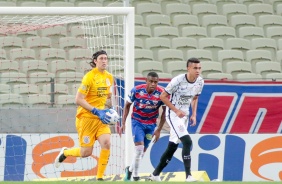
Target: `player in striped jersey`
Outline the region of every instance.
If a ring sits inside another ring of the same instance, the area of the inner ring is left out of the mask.
[[[146,84],[142,84],[134,87],[131,91],[124,108],[122,122],[122,126],[119,133],[120,135],[125,130],[126,126],[126,119],[128,116],[130,107],[133,103],[133,111],[131,115],[132,131],[133,139],[135,146],[135,154],[131,165],[126,167],[124,181],[131,181],[131,176],[133,173],[133,179],[137,182],[140,178],[138,172],[140,161],[154,136],[154,142],[158,141],[160,136],[160,132],[162,128],[165,121],[165,104],[161,101],[160,96],[164,89],[158,85],[159,78],[157,73],[151,72],[147,74]],[[157,119],[159,115],[159,108],[162,107],[163,109],[160,122],[156,130],[157,123]]]
[[[189,134],[187,129],[189,122],[191,126],[196,126],[196,116],[198,100],[198,96],[200,95],[204,85],[204,80],[200,77],[201,67],[200,61],[196,58],[190,58],[187,62],[187,74],[181,74],[173,78],[170,83],[169,83],[160,97],[162,101],[166,104],[166,120],[170,128],[170,133],[169,142],[166,150],[163,154],[158,165],[148,179],[154,181],[161,181],[160,176],[159,176],[162,171],[167,165],[171,159],[178,147],[179,140],[183,143],[182,155],[186,176],[186,182],[196,181],[191,174],[190,167],[191,169],[191,159],[190,152],[192,141]],[[192,115],[189,110],[191,104],[192,110]]]

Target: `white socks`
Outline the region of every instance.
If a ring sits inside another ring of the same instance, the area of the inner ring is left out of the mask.
[[[135,146],[135,156],[130,167],[129,166],[129,171],[133,172],[133,177],[137,177],[138,176],[139,166],[140,165],[140,161],[143,157],[144,153],[144,145],[137,145],[139,146]]]

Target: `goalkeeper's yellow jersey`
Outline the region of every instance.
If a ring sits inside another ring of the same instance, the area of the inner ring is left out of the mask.
[[[94,68],[90,71],[83,77],[82,82],[78,90],[81,93],[85,95],[85,99],[89,104],[98,109],[104,109],[107,98],[110,97],[111,93],[111,88],[113,84],[114,80],[112,74],[105,70],[102,74],[97,68]],[[80,106],[79,106],[77,110],[76,118],[83,117],[88,117],[92,118],[95,117],[91,112],[87,110]]]

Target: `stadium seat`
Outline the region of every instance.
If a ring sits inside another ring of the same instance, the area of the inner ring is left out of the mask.
[[[207,32],[206,28],[202,27],[183,27],[182,30],[182,35],[180,36],[185,37],[189,37],[194,38],[198,40],[198,39],[207,37]]]
[[[234,77],[232,78],[236,78],[237,74],[244,73],[252,73],[252,68],[251,63],[247,62],[237,61],[233,61],[235,62],[230,62],[226,63],[225,72],[225,73],[229,73]]]
[[[23,97],[21,95],[17,94],[0,94],[0,106],[2,106],[2,108],[7,108],[18,107],[22,107],[24,104]]]
[[[16,2],[8,1],[0,1],[0,7],[13,7],[17,6]]]
[[[262,27],[241,27],[240,29],[239,27],[238,33],[238,37],[241,38],[247,39],[251,41],[254,38],[264,38],[264,31]]]
[[[281,63],[282,65],[282,50],[278,50],[280,51],[277,51],[277,62]]]
[[[214,15],[218,14],[216,5],[212,4],[209,4],[206,3],[202,4],[197,4],[193,5],[192,10],[192,14],[198,16],[198,18],[201,25],[202,22],[202,17],[205,15],[210,15],[214,14]]]
[[[64,37],[68,36],[67,35],[67,28],[64,26],[59,25],[51,27],[50,27],[43,29],[39,30],[39,35],[42,37],[49,37],[51,39],[52,43],[52,47],[57,48],[59,47],[59,38]]]
[[[164,49],[170,49],[171,45],[170,40],[167,38],[160,38],[156,37],[146,38],[145,48],[148,49],[152,50],[154,55],[154,60],[157,60],[158,55],[158,51]]]
[[[201,62],[202,70],[202,72],[201,73],[204,78],[208,77],[207,76],[207,74],[212,73],[222,73],[222,64],[219,62],[212,61],[209,61],[205,62]]]
[[[265,33],[267,29],[269,27],[281,27],[282,25],[282,16],[276,15],[261,15],[260,17],[259,15],[258,21],[258,25],[264,28]]]
[[[255,16],[257,21],[258,21],[258,17],[262,15],[272,15],[273,13],[273,7],[271,5],[267,4],[250,4],[248,7],[248,13],[251,15]]]
[[[31,31],[26,30],[28,31],[17,32],[15,35],[23,40],[23,44],[25,40],[29,37],[33,37],[38,36],[38,34],[37,30],[29,30]]]
[[[164,71],[168,72],[167,71],[167,63],[173,61],[173,62],[176,61],[184,61],[183,54],[184,53],[180,50],[174,49],[162,49],[164,50],[159,50],[158,53],[158,61],[162,62],[163,64]]]
[[[54,95],[54,101],[57,102],[58,98],[58,96],[64,94],[62,95],[67,95],[69,94],[69,90],[67,85],[65,84],[59,84],[55,83],[53,87],[51,84],[44,84],[42,87],[42,94],[46,95],[50,95],[50,96]],[[53,88],[55,89],[52,89]]]
[[[203,62],[206,61],[213,61],[212,52],[208,50],[200,49],[196,49],[194,50],[188,50],[187,53],[188,59],[193,57],[197,58],[201,61]]]
[[[173,77],[172,74],[168,73],[158,73],[159,78],[167,78],[171,79]],[[135,75],[135,77],[136,77],[136,76]]]
[[[50,2],[46,2],[46,5],[50,7],[74,7],[74,3],[73,2],[69,2],[57,1],[48,1]]]
[[[13,93],[22,95],[25,98],[26,95],[33,94],[39,94],[39,89],[37,85],[33,84],[16,84],[18,85],[14,85],[13,88]]]
[[[41,87],[42,85],[47,83],[47,84],[51,82],[51,80],[54,80],[55,76],[55,74],[47,72],[34,72],[29,75],[29,83],[31,84],[35,84],[39,86],[40,88],[41,91],[42,89]]]
[[[210,33],[210,37],[219,38],[223,40],[225,43],[228,38],[234,38],[236,37],[236,33],[235,28],[231,27],[219,26],[221,27],[212,27]]]
[[[167,71],[169,72],[166,72],[172,74],[172,77],[174,77],[180,74],[187,73],[187,71],[186,62],[184,61],[176,61],[172,62],[168,62],[167,65]]]
[[[263,2],[263,0],[238,0],[238,3],[243,4],[248,6],[252,4],[264,3]]]
[[[282,39],[282,26],[279,27],[270,27],[266,29],[266,37],[269,38],[276,40],[277,43],[279,39]]]
[[[246,57],[246,51],[251,50],[251,42],[249,40],[241,38],[228,38],[226,41],[226,49],[228,49],[239,50],[243,52],[244,56],[245,59]]]
[[[151,29],[149,27],[143,26],[135,26],[135,38],[139,38],[142,39],[143,42],[145,42],[146,38],[148,38],[152,37]]]
[[[0,60],[6,60],[7,58],[6,51],[4,49],[0,49]]]
[[[166,14],[166,9],[167,5],[172,4],[182,4],[182,0],[173,0],[175,1],[167,0],[153,0],[153,2],[158,3],[161,5],[161,9],[163,14]],[[187,5],[189,4],[187,3],[183,3]]]
[[[236,4],[224,4],[222,7],[222,14],[225,15],[228,21],[229,23],[231,18],[234,15],[246,15],[248,14],[247,7],[246,5],[242,4],[238,4],[234,3]]]
[[[14,85],[19,84],[26,84],[27,82],[27,77],[24,73],[16,72],[10,71],[12,72],[2,72],[1,75],[1,79],[0,77],[1,83],[6,84]]]
[[[52,62],[51,60],[50,68],[50,72],[55,74],[56,77],[59,77],[59,74],[63,72],[69,72],[67,71],[75,72],[76,70],[76,63],[75,61],[61,60],[53,60]]]
[[[187,60],[188,59],[187,52],[189,50],[197,49],[198,48],[198,44],[196,39],[194,38],[183,37],[179,37],[177,38],[173,38],[171,41],[171,48],[174,49],[181,50],[183,52],[183,56],[184,60]]]
[[[0,94],[8,94],[12,93],[12,90],[9,84],[1,84],[0,82]]]
[[[140,38],[136,38],[135,36],[135,42],[134,40],[135,45],[134,48],[137,49],[143,49],[144,48],[144,44],[142,39]]]
[[[218,38],[212,38],[208,37],[210,38],[203,38],[199,39],[198,43],[199,45],[199,47],[197,48],[201,49],[208,50],[212,52],[212,55],[213,61],[218,61],[218,51],[220,50],[224,50],[224,43],[222,39]]]
[[[282,16],[282,3],[280,4],[278,4],[277,7],[276,11],[277,15],[278,15]]]
[[[183,14],[185,15],[175,15],[172,20],[172,24],[173,26],[178,28],[180,36],[181,34],[182,36],[182,30],[184,27],[199,26],[199,24],[198,17],[194,15],[189,15]]]
[[[21,68],[21,65],[22,67],[21,62],[27,60],[31,60],[36,59],[35,52],[33,49],[23,48],[18,48],[10,50],[10,56],[11,60],[18,61],[20,65]]]
[[[201,25],[207,29],[207,34],[210,35],[211,29],[212,27],[219,26],[228,26],[227,20],[226,16],[220,15],[206,15],[202,17],[202,23]]]
[[[171,41],[174,37],[175,38],[179,37],[178,28],[169,26],[158,26],[153,29],[153,36],[156,37],[162,37],[169,38]]]
[[[123,60],[124,52],[123,50],[119,49],[112,49],[107,51],[108,61],[110,62],[114,60]]]
[[[69,93],[67,94],[76,95],[77,91],[81,84],[74,84],[70,87],[72,88],[67,88],[72,90],[68,90]],[[141,76],[143,75],[141,74],[140,74]]]
[[[278,50],[282,50],[282,39],[278,39],[277,43],[278,41]]]
[[[211,2],[210,0],[211,4],[215,4],[217,6],[218,14],[223,14],[223,6],[226,4],[235,4],[238,2],[235,0],[227,0],[229,1],[223,0],[211,0]]]
[[[190,5],[181,3],[169,3],[171,4],[167,4],[164,12],[165,12],[166,15],[170,16],[171,20],[173,20],[174,16],[177,15],[181,14],[182,16],[183,14],[190,15],[191,13],[191,9]]]
[[[143,3],[152,3],[155,1],[151,0],[131,0],[132,6],[134,6],[136,8],[137,5]]]
[[[227,73],[209,73],[208,75],[207,73],[206,79],[219,80],[232,80],[233,78],[233,76],[231,74]]]
[[[11,60],[0,60],[0,73],[5,72],[19,72],[19,65],[17,61]]]
[[[103,5],[103,4],[97,1],[96,2],[86,1],[77,1],[79,2],[75,1],[74,4],[75,6],[80,7],[102,7]]]
[[[218,61],[221,62],[223,67],[224,71],[227,71],[225,70],[226,66],[226,63],[231,62],[240,61],[244,61],[244,59],[243,52],[238,50],[220,50],[222,51],[218,51]]]
[[[147,76],[147,75],[150,71],[154,71],[158,73],[164,73],[163,69],[163,65],[162,62],[156,61],[139,61],[137,64],[136,71],[137,73],[141,73],[143,76]]]
[[[36,59],[39,59],[40,50],[46,48],[50,48],[52,47],[52,43],[51,38],[47,37],[43,37],[37,36],[35,37],[28,37],[26,40],[26,47],[30,49],[33,49],[35,52]]]
[[[88,60],[81,60],[79,63],[79,68],[78,72],[81,72],[85,74],[92,69],[92,68],[89,63],[91,62]]]
[[[236,79],[238,81],[258,81],[262,80],[262,76],[260,74],[252,73],[239,73],[233,78]]]
[[[147,15],[156,14],[162,14],[161,7],[161,5],[157,3],[152,3],[148,2],[150,3],[143,3],[137,4],[136,8],[135,9],[135,14],[143,16],[144,20],[145,19]]]
[[[148,49],[135,49],[135,53],[134,58],[135,56],[135,63],[137,60],[137,62],[141,60],[152,60],[152,61],[154,60],[153,51],[152,51]]]
[[[69,60],[76,61],[88,60],[90,61],[92,60],[92,56],[93,54],[90,49],[76,48],[74,49],[70,49],[68,53],[68,56]]]
[[[277,81],[282,81],[282,73],[267,73],[266,75],[265,73],[265,78],[266,80]]]
[[[77,83],[81,83],[82,79],[84,75],[83,73],[79,72],[75,72],[67,71],[69,72],[64,72],[60,73],[58,77],[56,77],[56,82],[59,83],[68,85],[69,89],[73,84]]]
[[[193,8],[194,5],[199,4],[209,4],[209,1],[207,0],[183,0],[183,3],[187,3],[188,4]]]
[[[51,101],[51,97],[50,95],[38,94],[30,94],[25,97],[25,103],[29,106],[35,108],[35,107],[38,108],[46,108],[52,105]]]
[[[42,49],[40,52],[40,59],[43,60],[48,61],[57,60],[61,60],[59,59],[65,60],[66,58],[66,51],[62,49],[52,48],[45,48],[47,49]]]
[[[142,16],[140,15],[135,14],[135,26],[144,26],[144,21]]]
[[[250,50],[246,52],[246,61],[251,63],[252,65],[252,70],[255,71],[255,67],[257,62],[268,61],[272,61],[272,59],[271,52],[267,50],[261,50],[257,49],[259,50]]]
[[[112,38],[116,40],[119,38],[122,38],[123,36],[122,31],[123,33],[122,27],[116,26],[118,25],[113,26],[108,24],[109,25],[105,25],[99,26],[98,31],[98,35],[95,36],[103,37]]]
[[[251,43],[252,45],[252,49],[257,49],[266,50],[270,51],[272,56],[272,60],[274,61],[276,60],[276,56],[277,46],[276,41],[274,39],[266,38],[255,38],[257,39],[252,39]]]
[[[256,27],[256,20],[254,16],[250,15],[234,15],[232,16],[231,16],[229,25],[235,28],[236,32],[237,32],[237,36],[238,36],[238,32],[239,28],[244,27],[252,27],[250,26]]]
[[[261,74],[264,79],[266,76],[266,74],[275,73],[281,73],[281,64],[277,62],[271,62],[265,61],[267,62],[260,62],[256,63],[256,71],[254,71],[258,74]]]
[[[146,26],[151,28],[152,31],[155,27],[160,26],[171,26],[171,21],[169,16],[167,15],[161,14],[158,14],[154,15],[150,15],[146,16]]]
[[[40,60],[26,60],[22,62],[22,72],[23,72],[28,76],[30,76],[31,73],[38,72],[48,72],[48,63],[46,61]]]
[[[85,48],[85,44],[86,44],[84,39],[80,38],[70,37],[63,37],[59,39],[59,45],[61,49],[63,49],[68,52],[70,49]]]
[[[69,36],[77,38],[92,37],[96,37],[98,34],[98,28],[94,27],[91,28],[91,32],[86,30],[90,30],[90,28],[87,29],[86,26],[84,29],[83,26],[76,25],[78,26],[72,26],[70,29],[70,34]]]
[[[56,104],[57,107],[61,107],[65,108],[68,107],[72,108],[77,106],[75,102],[75,95],[58,95],[57,101]]]
[[[1,48],[5,50],[8,57],[9,59],[10,50],[13,49],[18,48],[22,48],[23,46],[23,42],[21,38],[14,36],[7,36],[5,37],[0,37],[0,48]]]

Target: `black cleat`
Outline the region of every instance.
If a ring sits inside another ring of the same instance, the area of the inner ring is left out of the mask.
[[[102,178],[97,178],[97,181],[104,181],[104,179]]]
[[[63,161],[67,158],[64,154],[64,152],[63,154],[64,150],[69,149],[67,147],[63,147],[59,153],[55,160],[55,166],[58,168]]]
[[[129,171],[129,167],[128,165],[125,169],[125,174],[124,181],[130,181],[131,179],[132,172]]]
[[[139,181],[140,179],[140,177],[138,175],[137,177],[133,177],[134,181]]]

